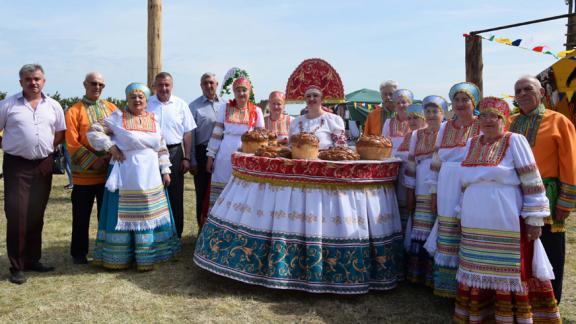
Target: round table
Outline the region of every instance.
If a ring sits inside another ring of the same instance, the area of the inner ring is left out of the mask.
[[[387,290],[394,288],[403,277],[403,250],[401,224],[394,186],[401,160],[395,158],[379,161],[346,161],[296,160],[260,157],[236,152],[232,157],[233,175],[215,204],[197,240],[194,261],[200,267],[217,274],[241,281],[273,288],[295,289],[321,293],[358,294],[367,292],[371,289]]]

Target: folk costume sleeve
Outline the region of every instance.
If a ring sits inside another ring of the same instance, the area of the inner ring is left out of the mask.
[[[218,113],[214,126],[212,134],[207,147],[207,156],[210,157],[215,158],[219,150],[222,140],[224,136],[225,125],[224,124],[227,110],[227,106],[222,106]],[[260,121],[260,118],[257,118],[258,122]],[[262,124],[263,126],[263,119]]]
[[[83,169],[86,170],[90,169],[91,167],[98,158],[98,156],[93,152],[91,148],[84,145],[81,141],[81,136],[80,134],[83,123],[88,123],[87,117],[83,115],[83,103],[80,101],[69,108],[65,115],[67,129],[65,133],[66,146],[72,160]]]
[[[559,178],[560,184],[558,198],[556,207],[565,211],[572,212],[576,206],[576,131],[574,125],[566,118],[559,118],[558,125],[558,129],[560,136],[558,139],[559,161]]]
[[[544,226],[544,217],[550,216],[549,202],[546,196],[546,191],[541,177],[532,151],[528,142],[524,136],[517,134],[513,134],[510,140],[509,148],[510,152],[513,156],[514,162],[514,166],[521,182],[522,198],[522,206],[520,214],[525,220],[527,224],[535,226]]]
[[[109,151],[111,147],[115,145],[115,142],[111,139],[110,135],[112,134],[111,129],[106,125],[105,121],[103,121],[98,123],[94,123],[87,134],[87,137],[90,144],[94,149],[104,151]]]
[[[415,189],[416,185],[416,161],[415,154],[417,138],[417,131],[412,131],[411,136],[409,151],[404,177],[403,183],[406,187],[411,189]]]
[[[171,163],[169,157],[170,157],[168,148],[164,139],[163,137],[161,140],[160,147],[158,153],[158,158],[160,170],[161,174],[170,174],[171,172],[170,168],[172,164]]]

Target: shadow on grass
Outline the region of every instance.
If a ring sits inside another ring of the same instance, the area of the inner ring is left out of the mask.
[[[155,271],[139,272],[134,270],[112,271],[90,265],[74,265],[69,254],[69,241],[48,242],[43,250],[42,262],[57,267],[54,272],[40,274],[28,271],[29,284],[33,284],[34,278],[43,277],[81,276],[87,274],[116,273],[116,280],[124,280],[150,293],[167,296],[181,296],[186,298],[211,300],[232,297],[241,301],[249,301],[269,305],[272,312],[281,316],[313,314],[328,322],[364,322],[376,320],[380,323],[402,323],[410,320],[414,322],[441,323],[449,322],[453,311],[453,301],[437,298],[431,298],[431,290],[402,283],[395,291],[383,292],[376,291],[363,295],[348,295],[314,294],[299,291],[271,289],[259,286],[246,284],[212,274],[197,267],[192,261],[195,237],[185,237],[182,253],[177,260],[160,265]],[[9,264],[6,257],[1,257],[0,264],[3,279],[7,280]],[[418,310],[413,309],[417,304]]]

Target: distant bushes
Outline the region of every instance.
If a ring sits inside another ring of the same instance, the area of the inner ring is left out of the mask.
[[[48,96],[59,102],[64,109],[66,109],[75,103],[81,100],[81,97],[79,97],[63,98],[59,92],[57,92],[53,94],[48,94]],[[114,98],[109,97],[104,99],[108,100],[107,101],[111,102],[117,106],[118,107],[122,107],[126,106],[126,100],[122,100]],[[0,100],[4,99],[7,95],[7,93],[5,92],[0,91]]]

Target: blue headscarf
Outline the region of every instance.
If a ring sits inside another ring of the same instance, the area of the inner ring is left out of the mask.
[[[443,97],[435,95],[429,95],[422,100],[422,105],[425,109],[427,105],[434,105],[442,109],[442,110],[445,116],[446,115],[448,111],[448,104],[446,100]]]
[[[410,90],[406,89],[399,89],[395,91],[394,92],[392,98],[395,103],[396,101],[396,100],[402,97],[406,98],[407,99],[411,102],[413,102],[414,97],[412,92]]]
[[[407,109],[407,114],[410,115],[412,114],[418,116],[416,117],[424,118],[424,112],[423,105],[420,103],[414,103],[410,105],[409,105]]]
[[[474,108],[474,115],[479,115],[478,108],[477,109],[480,99],[480,90],[475,84],[467,82],[461,82],[453,85],[449,92],[449,99],[453,102],[455,97],[457,93],[462,92],[464,93],[472,100]]]
[[[125,90],[125,94],[128,100],[128,97],[131,93],[135,91],[139,91],[143,92],[146,96],[147,100],[149,98],[151,93],[149,88],[144,84],[135,82],[133,82],[128,85]]]

